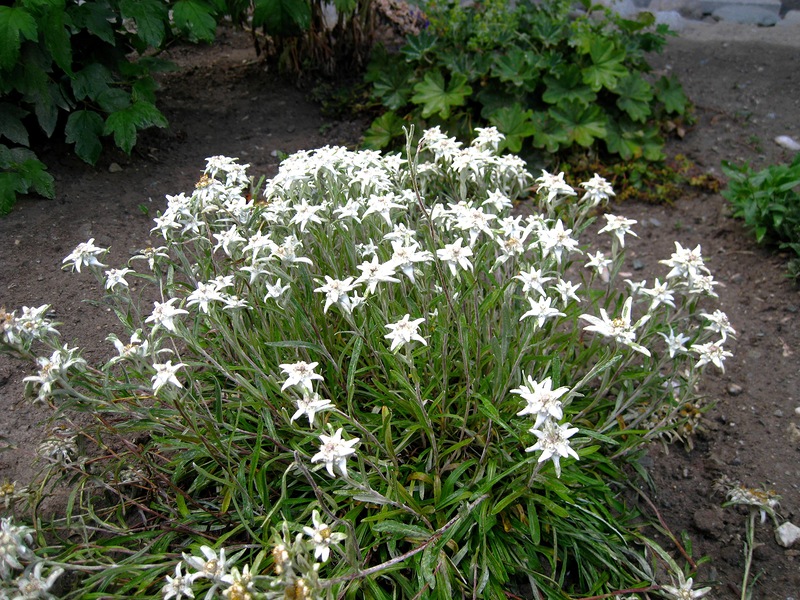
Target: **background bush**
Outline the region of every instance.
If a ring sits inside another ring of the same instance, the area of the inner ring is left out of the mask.
[[[409,122],[439,125],[461,139],[470,139],[474,127],[493,124],[505,135],[504,147],[545,165],[569,157],[572,151],[592,148],[625,160],[660,161],[663,157],[660,127],[667,120],[684,114],[689,103],[675,77],[647,78],[650,69],[645,54],[661,50],[669,31],[665,25],[654,26],[653,15],[641,12],[634,20],[625,19],[604,8],[585,3],[586,13],[574,14],[572,1],[550,0],[540,3],[491,0],[466,6],[458,2],[431,2],[426,8],[429,26],[417,35],[411,36],[397,54],[376,54],[366,76],[373,86],[373,95],[386,110],[369,128],[365,141],[370,148],[387,148],[403,140],[403,126]]]

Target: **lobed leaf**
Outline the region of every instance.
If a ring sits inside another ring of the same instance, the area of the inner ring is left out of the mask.
[[[20,47],[23,39],[34,41],[37,39],[37,24],[32,15],[22,7],[0,6],[0,71],[13,69],[20,55]]]

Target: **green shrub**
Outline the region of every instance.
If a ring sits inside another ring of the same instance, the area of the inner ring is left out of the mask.
[[[789,250],[800,258],[800,175],[800,154],[797,154],[791,164],[772,165],[756,173],[749,165],[738,166],[723,160],[722,167],[723,173],[729,178],[728,187],[721,193],[732,205],[734,217],[743,219],[746,225],[754,234],[758,243],[772,245]],[[790,261],[790,273],[796,278],[800,277],[800,259],[796,258]]]
[[[125,153],[130,153],[142,128],[166,126],[167,121],[156,105],[156,83],[152,74],[173,67],[151,50],[162,49],[177,36],[192,41],[213,42],[217,24],[227,14],[238,24],[262,30],[282,62],[294,69],[323,69],[350,56],[355,63],[371,42],[371,0],[340,0],[335,3],[340,15],[335,33],[322,26],[322,2],[302,0],[90,0],[78,2],[62,0],[16,0],[9,6],[0,6],[0,215],[10,211],[17,194],[32,191],[52,199],[54,192],[53,180],[33,150],[32,138],[57,136],[73,146],[75,154],[90,165],[97,161],[108,138]]]
[[[432,128],[402,157],[330,147],[291,155],[259,193],[236,160],[213,156],[194,191],[173,196],[155,221],[164,245],[142,250],[119,268],[107,267],[108,251],[88,240],[64,259],[65,267],[97,275],[120,319],[120,332],[109,336],[118,353],[104,365],[89,365],[59,338],[45,306],[1,315],[0,343],[8,351],[37,361],[38,373],[27,378],[31,396],[56,408],[52,436],[38,449],[49,468],[30,488],[34,507],[59,479],[71,488],[66,516],[33,529],[5,521],[16,557],[0,574],[6,587],[19,575],[73,573],[64,598],[154,597],[299,598],[502,598],[508,593],[555,599],[657,590],[672,596],[692,582],[668,553],[643,534],[644,519],[626,500],[633,469],[648,441],[687,435],[696,424],[696,385],[707,362],[723,368],[725,338],[734,333],[722,311],[701,312],[715,293],[699,247],[677,247],[654,286],[617,282],[633,220],[608,214],[598,235],[590,231],[592,216],[614,191],[596,176],[575,191],[561,176],[542,172],[532,214],[511,214],[511,205],[534,182],[519,157],[495,153],[504,138],[494,129],[481,130],[468,148]],[[577,241],[605,241],[612,238],[608,256]]]
[[[599,143],[608,154],[624,159],[662,160],[663,141],[658,127],[671,115],[683,115],[688,101],[675,77],[663,77],[653,83],[645,76],[650,70],[644,54],[661,50],[669,30],[663,24],[653,28],[653,15],[644,12],[631,21],[585,3],[589,12],[580,16],[570,15],[571,1],[549,0],[539,5],[520,1],[513,9],[506,0],[491,0],[465,7],[460,2],[429,4],[430,27],[410,37],[398,54],[377,53],[367,73],[375,97],[387,111],[373,122],[364,140],[369,148],[388,148],[403,138],[403,126],[409,122],[441,126],[461,139],[469,139],[475,126],[493,124],[506,136],[504,144],[509,150],[552,160],[552,153],[568,154],[571,149],[587,149]]]

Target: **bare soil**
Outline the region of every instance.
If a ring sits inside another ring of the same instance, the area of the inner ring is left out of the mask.
[[[219,154],[235,156],[252,165],[251,174],[274,175],[281,153],[333,144],[357,145],[365,122],[327,120],[307,94],[279,80],[257,60],[246,36],[224,31],[214,47],[174,48],[168,53],[180,70],[163,77],[159,103],[171,124],[167,130],[147,132],[131,158],[110,150],[93,169],[60,147],[52,146],[42,154],[58,184],[56,200],[22,199],[11,214],[1,220],[0,304],[9,309],[52,304],[65,343],[82,346],[86,360],[101,360],[114,350],[105,339],[109,332],[123,333],[109,309],[97,302],[103,294],[91,277],[61,272],[61,259],[79,243],[93,237],[100,246],[110,246],[118,264],[148,243],[152,216],[164,206],[164,195],[190,190],[202,171],[206,157]],[[714,491],[714,482],[723,475],[747,485],[775,490],[781,497],[780,518],[800,525],[800,365],[799,290],[785,275],[786,257],[756,246],[720,195],[688,191],[668,207],[627,202],[612,211],[638,220],[639,239],[629,240],[629,270],[634,280],[664,276],[657,261],[669,257],[675,240],[692,247],[699,243],[720,285],[720,302],[738,333],[724,374],[710,370],[701,391],[712,405],[690,451],[673,444],[667,453],[655,446],[644,464],[652,478],[652,487],[643,486],[669,530],[679,537],[684,531],[692,541],[694,558],[710,557],[695,580],[717,584],[711,598],[740,598],[746,513],[734,508],[719,508],[725,497]],[[720,160],[747,161],[759,167],[793,158],[772,140],[782,134],[800,140],[800,57],[797,30],[786,28],[784,38],[750,29],[723,39],[689,33],[686,38],[672,39],[663,55],[651,57],[656,70],[676,73],[696,107],[696,122],[682,139],[669,142],[669,154],[685,154],[701,172],[720,175]],[[8,451],[0,453],[0,477],[26,485],[36,474],[35,450],[51,411],[23,399],[22,379],[32,371],[28,364],[0,357],[0,448],[9,443]],[[786,600],[800,598],[800,548],[786,549],[776,544],[770,523],[758,527],[753,574],[761,574],[752,598]]]

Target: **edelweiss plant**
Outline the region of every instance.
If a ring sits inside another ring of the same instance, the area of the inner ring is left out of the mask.
[[[677,430],[707,362],[723,367],[725,338],[735,333],[720,312],[700,312],[715,294],[699,248],[677,247],[656,285],[618,283],[625,239],[635,221],[610,217],[600,236],[611,235],[611,254],[590,253],[592,217],[614,192],[597,176],[575,191],[561,176],[544,173],[535,182],[517,156],[496,154],[501,135],[482,129],[469,148],[431,128],[402,156],[332,147],[291,155],[262,190],[254,190],[244,164],[212,156],[194,192],[172,196],[155,224],[163,244],[137,252],[123,267],[109,268],[113,255],[87,241],[65,259],[65,267],[97,274],[120,316],[120,330],[108,336],[118,354],[102,366],[91,365],[60,341],[47,306],[2,314],[3,347],[39,363],[39,373],[27,379],[34,400],[52,404],[58,424],[75,411],[88,413],[96,424],[75,431],[62,427],[40,494],[59,476],[74,487],[66,516],[45,528],[52,545],[36,550],[39,560],[76,573],[64,596],[279,598],[503,597],[506,591],[546,598],[672,590],[685,577],[666,552],[641,533],[637,511],[622,500],[627,465],[650,440]],[[154,302],[132,294],[134,280],[157,296]],[[9,582],[21,566],[5,557],[3,580]],[[659,561],[674,575],[659,583]],[[530,201],[512,208],[536,184]]]

